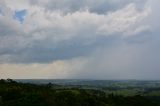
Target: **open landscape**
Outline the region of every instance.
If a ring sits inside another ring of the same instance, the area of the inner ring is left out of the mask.
[[[0,106],[160,106],[160,81],[147,81],[127,80],[64,80],[66,79],[60,80],[13,80],[9,79],[5,80],[1,79],[0,82]]]
[[[160,106],[160,5],[160,0],[0,0],[0,106]]]

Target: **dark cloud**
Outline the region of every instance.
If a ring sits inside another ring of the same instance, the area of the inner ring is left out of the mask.
[[[109,11],[114,11],[118,9],[122,8],[128,4],[131,3],[136,3],[139,8],[143,7],[145,3],[143,3],[147,1],[143,0],[122,0],[124,1],[118,0],[99,0],[101,1],[95,0],[96,1],[90,0],[83,0],[79,1],[71,0],[64,0],[60,1],[54,0],[50,0],[48,1],[50,2],[45,5],[47,9],[54,10],[60,10],[64,12],[65,13],[71,12],[82,11],[86,9],[87,9],[91,12],[100,14],[104,14],[108,12]],[[39,2],[35,0],[36,1],[33,1],[36,6],[36,2]]]
[[[8,55],[10,59],[10,60],[5,62],[10,63],[48,63],[59,60],[66,60],[74,58],[79,57],[85,56],[91,54],[96,48],[101,47],[110,47],[113,43],[113,38],[115,42],[115,39],[112,37],[107,37],[109,38],[103,37],[98,37],[93,40],[94,39],[77,38],[73,40],[74,39],[69,40],[65,40],[58,43],[58,44],[53,42],[52,40],[34,41],[31,45],[27,46],[25,46],[25,48],[11,46],[8,48],[1,49],[0,55],[2,57],[6,55]]]

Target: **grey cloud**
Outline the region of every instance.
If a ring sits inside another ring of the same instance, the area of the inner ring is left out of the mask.
[[[102,47],[104,46],[107,47],[111,46],[114,43],[111,41],[115,41],[113,37],[107,38],[103,37],[99,37],[94,39],[76,38],[69,40],[65,40],[58,43],[54,43],[53,41],[48,39],[46,40],[40,41],[36,41],[32,42],[32,44],[27,47],[26,45],[25,48],[19,47],[13,48],[15,47],[4,48],[3,50],[1,47],[1,53],[0,51],[1,58],[6,57],[7,54],[9,59],[10,58],[8,61],[3,61],[1,62],[16,63],[48,63],[59,60],[66,60],[78,57],[86,56],[93,52],[94,52],[95,48]]]
[[[145,0],[122,0],[124,1],[120,0],[93,0],[95,1],[91,0],[83,0],[79,1],[71,0],[63,0],[59,1],[55,0],[48,0],[47,3],[45,3],[40,0],[41,1],[37,0],[32,0],[29,2],[33,5],[39,5],[44,6],[47,8],[45,9],[54,10],[60,10],[64,12],[65,13],[70,13],[78,11],[82,11],[87,9],[91,12],[100,14],[104,14],[109,11],[114,11],[118,9],[122,8],[128,4],[131,3],[136,3],[136,5],[140,8],[142,8],[143,7],[145,3],[143,3],[147,1]]]
[[[82,56],[86,56],[93,52],[100,47],[104,47],[108,48],[108,46],[112,47],[112,44],[119,40],[122,41],[124,40],[117,36],[122,36],[124,31],[129,29],[131,24],[132,29],[132,24],[136,24],[137,16],[141,18],[145,17],[146,12],[140,12],[136,9],[135,5],[130,5],[114,12],[108,15],[106,14],[102,14],[92,13],[88,11],[81,11],[72,7],[65,7],[70,8],[78,12],[72,13],[74,14],[62,15],[58,12],[52,11],[45,11],[46,7],[33,7],[27,10],[28,15],[24,21],[24,24],[20,24],[12,18],[8,18],[9,15],[3,16],[3,20],[0,20],[1,25],[0,26],[3,29],[1,34],[0,50],[1,58],[2,58],[1,62],[16,63],[33,63],[37,62],[42,63],[46,63],[58,60],[62,60],[74,58]],[[78,4],[77,2],[70,0],[72,1],[65,1],[63,5],[63,3],[59,1],[50,1],[45,4],[53,4],[51,2],[55,2],[60,3],[56,5],[62,5],[55,8],[61,8],[61,6],[65,8],[64,4],[68,4],[73,4],[70,2],[73,2],[83,8],[87,6],[84,5],[88,5],[91,7],[95,8],[97,2],[100,4],[106,4],[102,2],[106,2],[107,5],[109,1],[104,0],[100,2],[87,1],[82,1]],[[97,29],[102,26],[106,26],[103,29],[103,33],[97,33]],[[123,18],[126,12],[126,17],[129,21],[126,22]],[[110,21],[110,26],[114,25],[114,28],[110,27],[106,24]],[[121,15],[122,21],[117,19],[118,16]],[[130,14],[130,9],[136,16]],[[111,34],[108,34],[108,31],[111,31]],[[3,61],[6,57],[8,60]],[[36,3],[35,3],[35,5],[41,5]],[[66,11],[63,8],[62,11]],[[116,34],[116,36],[110,36]],[[8,19],[7,21],[4,19]],[[5,34],[3,37],[3,33]],[[136,18],[133,20],[131,19]],[[8,9],[8,7],[5,8]],[[99,8],[102,6],[98,7]],[[14,10],[9,10],[12,11]]]
[[[120,3],[120,1],[109,1],[105,0],[99,1],[90,1],[92,0],[84,1],[86,0],[77,2],[72,0],[66,1],[60,1],[54,0],[49,2],[41,1],[32,1],[31,4],[32,4],[31,8],[26,9],[27,13],[26,19],[24,20],[24,24],[20,24],[13,19],[11,14],[3,17],[6,19],[9,17],[7,21],[0,20],[0,23],[5,23],[0,25],[5,29],[1,30],[0,49],[0,53],[2,60],[2,64],[4,59],[8,59],[3,62],[18,63],[46,63],[58,60],[70,59],[82,56],[86,56],[95,51],[95,49],[102,47],[108,48],[109,46],[111,47],[118,42],[122,42],[125,40],[121,38],[126,30],[132,29],[132,24],[137,24],[137,26],[141,26],[136,20],[140,18],[147,17],[142,13],[147,11],[138,11],[134,4],[128,6],[127,4],[133,2],[132,0],[128,2],[127,0],[124,2]],[[104,13],[106,14],[97,14],[103,11],[98,9],[104,9],[106,11],[111,11],[103,8],[105,4],[109,5],[111,4],[117,6],[116,11],[109,12],[111,14]],[[63,15],[56,11],[57,8],[63,11],[67,10],[68,12],[75,11],[74,13],[70,14],[63,14]],[[102,32],[97,32],[97,29],[104,26]],[[81,9],[87,8],[92,8],[88,11],[82,11]],[[132,9],[131,13],[133,12],[136,16],[132,15],[128,9]],[[123,18],[127,18],[129,21],[125,22]],[[121,9],[118,9],[119,5],[123,5]],[[46,10],[50,8],[49,5],[55,9]],[[118,16],[122,18],[122,20],[117,19]],[[6,14],[10,14],[6,10]],[[136,0],[135,3],[140,3]],[[8,5],[4,8],[9,8]],[[93,10],[94,13],[89,12]],[[14,13],[13,10],[9,10]],[[4,32],[5,36],[2,36]],[[110,25],[107,24],[110,22]]]
[[[6,0],[3,6],[5,15],[0,15],[0,67],[4,72],[0,71],[2,74],[7,75],[4,70],[10,70],[10,64],[14,68],[14,76],[19,75],[20,71],[15,71],[16,70],[21,69],[30,75],[34,72],[39,73],[39,69],[43,68],[39,76],[43,77],[43,73],[47,72],[44,77],[47,77],[52,78],[51,74],[54,74],[54,68],[62,72],[67,73],[67,78],[84,78],[111,79],[115,78],[120,79],[124,78],[159,79],[160,59],[160,52],[159,48],[160,44],[159,27],[159,0],[111,0],[83,0],[79,1],[71,0],[30,0],[30,4],[28,1],[20,0],[21,2]],[[23,24],[21,24],[12,18],[13,14],[16,10],[22,10],[26,8],[27,14]],[[31,69],[33,71],[28,71],[27,69]],[[63,61],[57,63],[59,60]]]
[[[71,78],[73,77],[74,78],[79,77],[77,78],[105,79],[142,79],[153,79],[151,80],[159,79],[159,74],[160,74],[159,70],[160,68],[159,64],[160,60],[160,56],[159,55],[160,51],[155,45],[155,43],[145,43],[147,42],[140,44],[127,44],[119,43],[119,45],[117,45],[109,49],[104,48],[96,50],[98,51],[96,52],[95,52],[89,57],[88,58],[89,61],[79,70],[75,72],[75,74],[70,76]]]

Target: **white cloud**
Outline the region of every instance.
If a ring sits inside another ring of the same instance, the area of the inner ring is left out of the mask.
[[[51,38],[55,38],[60,40],[73,38],[75,36],[91,36],[89,35],[96,36],[104,35],[106,36],[113,35],[118,33],[122,33],[119,35],[133,35],[141,32],[142,31],[148,30],[148,25],[141,25],[140,22],[146,18],[150,13],[150,9],[146,9],[141,11],[138,10],[134,4],[130,4],[125,7],[119,10],[109,13],[103,14],[91,13],[91,12],[87,10],[74,12],[74,13],[63,14],[63,11],[54,11],[46,10],[45,8],[37,7],[33,7],[29,10],[27,10],[28,14],[25,21],[24,22],[24,29],[29,29],[27,30],[29,34],[35,37],[39,37],[44,39],[45,36],[50,36]],[[143,26],[143,30],[137,30],[142,28]],[[83,31],[84,32],[86,33],[84,35]]]
[[[134,27],[137,27],[142,26],[138,23],[143,20],[149,15],[150,11],[148,9],[142,10],[144,11],[139,11],[135,4],[132,3],[127,5],[127,6],[117,10],[118,11],[113,11],[108,14],[108,12],[107,12],[103,14],[99,14],[92,12],[86,10],[85,7],[81,7],[85,9],[83,10],[78,10],[74,12],[63,14],[64,10],[64,9],[60,8],[53,10],[48,10],[48,8],[43,5],[39,5],[42,4],[46,4],[52,2],[50,1],[46,1],[45,3],[41,1],[34,1],[39,3],[36,5],[31,4],[32,2],[31,3],[23,0],[19,2],[11,1],[7,0],[6,2],[6,6],[14,11],[18,9],[26,9],[27,11],[27,15],[23,25],[23,28],[30,36],[38,33],[39,37],[48,35],[53,36],[56,38],[64,39],[65,38],[67,39],[74,36],[82,36],[81,33],[85,31],[86,35],[84,36],[88,36],[91,31],[95,31],[92,33],[99,35],[99,34],[108,35],[116,33],[121,33],[125,34],[129,31],[133,31],[134,33]],[[94,1],[88,1],[88,3],[88,4],[91,4],[90,7],[94,6],[94,4],[102,3],[98,1],[92,2]],[[74,1],[71,0],[70,2],[66,1],[63,2],[53,1],[59,4],[64,4],[67,2],[69,3]],[[52,35],[51,35],[46,32],[52,33]],[[83,1],[85,5],[87,2]],[[59,32],[58,33],[55,31],[59,30]],[[61,34],[60,32],[65,32]],[[105,0],[102,1],[105,2]],[[7,13],[9,12],[4,12]]]
[[[139,33],[137,32],[142,32],[146,30],[148,30],[148,25],[144,26],[145,25],[138,24],[144,20],[148,15],[149,17],[150,11],[150,9],[145,9],[145,10],[140,12],[137,10],[135,5],[133,4],[129,4],[128,6],[122,9],[115,12],[111,13],[108,15],[107,15],[106,19],[108,19],[107,22],[106,22],[99,28],[99,32],[102,33],[107,34],[105,35],[117,33],[122,33],[122,34],[127,36],[129,35],[133,35]],[[143,30],[139,30],[137,29],[142,29],[143,26]]]

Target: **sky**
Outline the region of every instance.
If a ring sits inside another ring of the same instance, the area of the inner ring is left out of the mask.
[[[0,78],[25,79],[121,79],[160,80],[160,29],[160,14],[159,9],[160,0],[79,0],[6,0],[0,0]]]

